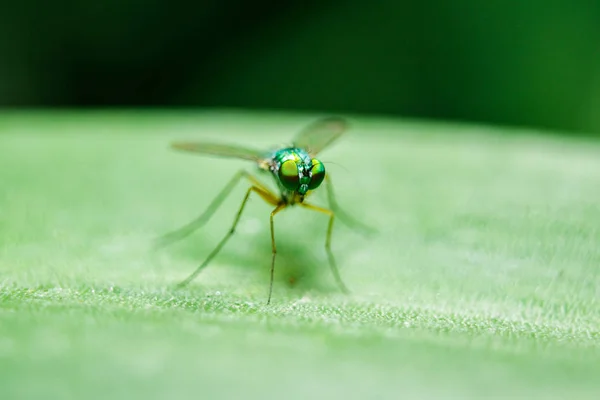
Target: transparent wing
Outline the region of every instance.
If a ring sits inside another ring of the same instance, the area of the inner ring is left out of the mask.
[[[242,159],[258,162],[262,161],[265,157],[264,152],[253,149],[235,145],[199,142],[171,142],[171,147],[177,150],[226,157]]]
[[[293,141],[294,146],[307,150],[311,156],[314,156],[324,149],[341,136],[348,129],[348,124],[344,119],[336,117],[330,117],[315,121],[300,131]]]

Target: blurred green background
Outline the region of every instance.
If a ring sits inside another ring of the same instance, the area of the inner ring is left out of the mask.
[[[137,108],[195,108],[208,112],[21,112],[0,114],[0,399],[211,398],[333,398],[451,398],[600,398],[600,288],[598,230],[600,223],[600,143],[597,139],[541,136],[537,132],[600,136],[600,0],[327,1],[209,0],[192,3],[175,0],[0,1],[0,107]],[[353,114],[352,132],[326,155],[342,208],[381,231],[370,239],[342,226],[334,228],[333,251],[353,296],[339,295],[326,265],[324,216],[282,212],[276,223],[278,259],[272,306],[264,307],[270,258],[268,208],[257,199],[245,210],[239,231],[216,260],[188,289],[174,289],[216,245],[229,226],[246,188],[239,187],[205,228],[176,247],[150,252],[152,240],[197,216],[243,162],[184,156],[168,150],[168,141],[198,135],[265,149],[291,137],[315,114]],[[430,120],[480,121],[484,125],[434,123]],[[252,110],[307,111],[296,116]],[[421,118],[428,121],[393,120],[378,116]],[[525,130],[486,125],[528,126]]]
[[[3,2],[0,8],[0,106],[148,106],[229,107],[376,114],[433,119],[478,121],[487,123],[535,127],[572,132],[600,135],[600,3],[596,0],[537,0],[517,1],[441,0],[419,1],[382,0],[370,2],[351,0],[340,1],[206,0],[199,2],[152,0],[108,0],[93,2],[27,0],[19,2]]]

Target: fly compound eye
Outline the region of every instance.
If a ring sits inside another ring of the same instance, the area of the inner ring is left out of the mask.
[[[279,179],[282,184],[285,188],[289,190],[294,191],[298,189],[300,180],[298,166],[294,160],[285,160],[281,165],[278,173]]]
[[[325,177],[325,169],[324,164],[320,161],[316,159],[312,159],[312,168],[311,166],[312,177],[308,185],[309,190],[313,190],[320,186],[323,181]]]

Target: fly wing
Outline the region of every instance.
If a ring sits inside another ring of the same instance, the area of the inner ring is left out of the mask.
[[[171,142],[171,147],[177,150],[210,155],[248,160],[258,162],[262,161],[265,157],[264,152],[241,146],[204,142]]]
[[[294,146],[305,149],[311,156],[315,156],[320,152],[340,137],[348,128],[348,123],[344,119],[336,117],[330,117],[315,121],[300,131],[295,138],[293,142]]]

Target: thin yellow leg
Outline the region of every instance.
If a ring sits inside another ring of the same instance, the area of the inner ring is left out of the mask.
[[[270,217],[270,225],[272,248],[272,258],[270,274],[270,282],[269,293],[267,302],[267,306],[270,303],[272,292],[274,276],[275,259],[276,255],[276,249],[274,231],[274,216],[286,207],[287,205],[283,203],[277,205],[275,209],[271,212]]]
[[[236,185],[242,178],[246,178],[256,187],[260,189],[262,194],[264,192],[269,193],[270,197],[275,197],[260,181],[245,170],[239,170],[232,178],[222,190],[214,199],[200,216],[177,230],[170,232],[162,236],[155,241],[155,247],[162,247],[183,239],[191,234],[206,224],[218,208]]]
[[[247,191],[238,211],[234,221],[229,231],[222,239],[213,251],[209,255],[203,263],[189,276],[183,281],[176,286],[180,287],[184,286],[194,279],[209,263],[219,252],[233,234],[239,221],[243,211],[251,193],[254,192],[270,204],[275,205],[279,204],[279,199],[272,193],[262,188],[256,186],[252,186]]]
[[[303,207],[325,214],[329,216],[329,222],[327,231],[326,240],[325,246],[331,270],[338,285],[345,294],[351,293],[343,282],[340,275],[336,264],[335,259],[331,250],[331,237],[332,233],[335,214],[332,210],[326,209],[321,207],[306,203],[299,204]]]

